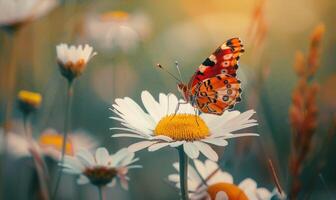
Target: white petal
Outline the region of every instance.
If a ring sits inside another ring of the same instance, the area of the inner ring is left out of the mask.
[[[194,159],[198,158],[199,154],[199,151],[197,147],[191,142],[187,142],[183,144],[184,150],[184,151],[188,156],[189,157],[192,159]]]
[[[232,175],[226,172],[224,172],[220,170],[216,172],[208,182],[209,185],[221,182],[230,183],[232,184],[233,183],[233,179]]]
[[[98,148],[96,151],[95,157],[98,165],[103,165],[103,166],[107,165],[107,164],[109,160],[109,153],[106,148]]]
[[[202,142],[195,141],[194,143],[201,152],[205,156],[211,160],[216,161],[218,161],[218,156],[216,152],[208,145]]]
[[[204,164],[199,160],[195,159],[194,162],[194,166],[195,164],[196,169],[198,172],[202,177],[202,179],[208,178],[207,177],[207,173],[208,175],[207,169],[206,169]]]
[[[82,149],[80,150],[79,150],[77,154],[76,153],[76,157],[82,162],[82,164],[88,167],[93,165],[95,164],[95,160],[92,154],[86,149]]]
[[[166,95],[162,93],[160,93],[159,96],[159,100],[160,108],[162,112],[160,116],[160,118],[161,118],[167,114],[168,112],[168,99],[167,95]]]
[[[170,146],[173,147],[177,147],[187,142],[183,141],[177,141],[175,142],[170,143]]]
[[[141,98],[144,106],[148,112],[153,118],[157,123],[161,118],[161,112],[164,112],[160,110],[160,107],[158,103],[148,91],[143,91],[141,95]]]
[[[73,169],[75,170],[82,171],[84,168],[84,166],[76,159],[72,157],[66,155],[64,158],[64,163],[65,165],[63,166],[69,166]]]
[[[128,125],[122,123],[122,125],[123,125],[129,128],[121,127],[113,127],[108,129],[113,130],[118,130],[127,131],[133,133],[134,133],[143,137],[143,138],[147,138],[150,136],[148,135],[152,135],[152,132],[150,130],[147,130],[146,132],[140,132],[142,131],[138,130],[132,126]],[[112,135],[112,137],[118,137],[120,136],[116,136]],[[151,133],[149,134],[147,134],[148,131]]]
[[[167,142],[169,142],[173,141],[173,139],[167,136],[161,135],[157,135],[159,136],[155,136],[151,139],[163,140]]]
[[[113,179],[109,184],[108,182],[107,187],[114,187],[116,184],[116,179]]]
[[[218,191],[220,192],[217,192],[215,199],[216,200],[229,200],[229,199],[226,193],[222,191]]]
[[[212,138],[209,138],[201,140],[204,141],[204,142],[219,146],[227,146],[228,144],[228,142],[227,141],[223,139]]]
[[[175,183],[179,182],[178,183],[180,182],[179,174],[172,174],[168,176],[168,180],[172,182],[177,182]]]
[[[235,134],[228,134],[221,137],[221,138],[226,139],[236,138],[239,137],[254,136],[259,136],[258,134],[254,133],[237,133]]]
[[[271,199],[272,197],[272,193],[268,190],[265,188],[258,188],[256,191],[258,198],[261,200]]]
[[[175,162],[174,164],[173,162],[173,166],[179,173],[179,162]]]
[[[139,138],[143,139],[146,138],[140,135],[128,133],[118,133],[120,134],[115,134],[111,136],[114,137],[126,137]]]
[[[243,180],[238,186],[240,188],[244,191],[255,191],[257,187],[257,183],[252,179],[251,178],[247,178]]]
[[[177,97],[174,94],[170,93],[166,96],[168,96],[168,102],[167,100],[168,105],[168,109],[167,107],[168,113],[166,113],[167,115],[174,114],[177,107],[178,101]]]
[[[144,133],[148,135],[153,134],[150,130],[154,128],[152,125],[154,124],[149,122],[152,121],[148,118],[148,114],[147,114],[143,111],[139,107],[132,99],[128,98],[123,98],[125,99],[116,99],[115,101],[118,106],[114,105],[112,106],[119,111],[122,115],[119,115],[130,125],[132,125],[132,128],[138,130],[139,133]]]
[[[80,175],[78,179],[77,180],[77,184],[85,184],[89,183],[89,179],[85,176],[84,175]]]
[[[201,182],[202,184],[202,180],[201,178],[197,172],[195,168],[190,165],[189,164],[188,171],[188,178],[192,181],[197,183],[196,185],[198,186]]]
[[[158,150],[169,145],[171,143],[157,143],[152,145],[148,148],[148,152],[149,150],[150,152]]]
[[[129,152],[127,148],[123,148],[121,149],[114,154],[110,156],[110,158],[111,166],[116,167],[114,166],[119,166],[121,161],[127,156],[128,153],[129,155]]]
[[[135,143],[129,146],[128,149],[128,150],[132,152],[136,152],[143,149],[148,147],[152,145],[153,144],[157,143],[157,141],[140,141],[142,142]]]
[[[204,165],[207,171],[211,171],[208,173],[212,173],[210,172],[217,170],[219,167],[219,165],[217,164],[218,163],[211,160],[205,160]]]
[[[64,167],[66,168],[62,169],[62,172],[70,174],[76,175],[81,173],[81,171],[76,169],[73,169],[68,166],[63,165],[63,167]]]

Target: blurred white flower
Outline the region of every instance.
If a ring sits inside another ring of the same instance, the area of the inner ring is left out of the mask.
[[[120,122],[123,127],[116,127],[110,129],[123,131],[131,133],[126,133],[114,134],[113,137],[131,137],[144,140],[133,144],[128,147],[129,150],[135,152],[146,148],[150,151],[154,151],[168,146],[176,148],[183,148],[184,152],[191,158],[194,159],[199,157],[200,152],[209,159],[216,161],[218,160],[218,155],[209,145],[225,146],[228,145],[227,139],[246,136],[259,136],[255,133],[234,133],[234,132],[257,125],[257,121],[251,118],[255,111],[251,110],[241,113],[238,111],[225,111],[221,116],[208,114],[195,115],[195,111],[191,104],[181,104],[176,114],[175,110],[179,101],[175,95],[171,94],[166,95],[161,93],[159,97],[159,101],[156,101],[148,91],[143,91],[141,96],[143,104],[147,111],[146,113],[138,104],[128,97],[121,99],[116,99],[112,111],[118,116],[110,118]]]
[[[234,183],[232,175],[227,172],[223,171],[219,168],[218,164],[207,159],[204,163],[197,159],[193,161],[196,168],[196,170],[193,166],[189,165],[188,170],[188,183],[189,195],[191,200],[257,200],[269,200],[275,195],[277,195],[275,189],[272,193],[267,188],[257,187],[257,182],[250,178],[246,178],[237,185]],[[180,186],[180,181],[179,174],[172,174],[167,178],[179,188]],[[173,165],[176,170],[179,171],[179,163],[174,163]]]
[[[45,156],[49,156],[58,161],[61,157],[61,152],[63,140],[63,135],[59,134],[54,130],[48,129],[41,134],[37,141],[34,143],[37,149],[41,154]],[[76,132],[69,134],[67,141],[66,150],[66,155],[73,155],[81,149],[92,149],[97,147],[98,142],[87,134],[82,132]],[[9,153],[16,157],[31,156],[30,151],[29,153],[30,146],[25,137],[15,133],[9,132],[6,137],[2,136],[1,137],[2,142],[7,142],[7,149]],[[6,138],[6,141],[3,139]]]
[[[57,0],[0,0],[0,27],[3,26],[16,26],[36,19],[46,14],[50,11],[57,6],[58,2]]]
[[[125,148],[120,150],[114,154],[110,155],[106,148],[98,148],[95,153],[95,155],[91,154],[89,151],[84,149],[78,152],[74,157],[70,156],[65,156],[64,164],[62,165],[64,168],[64,172],[72,174],[80,175],[77,181],[78,184],[85,184],[90,183],[96,186],[104,186],[106,185],[111,187],[115,185],[116,179],[117,177],[121,184],[124,189],[128,189],[128,183],[129,177],[127,177],[128,170],[132,168],[140,168],[140,165],[130,165],[139,160],[138,158],[134,158],[134,153],[130,152]]]
[[[56,46],[57,54],[57,58],[60,69],[62,75],[68,79],[72,79],[80,75],[81,75],[90,59],[96,55],[97,55],[97,53],[93,51],[93,48],[87,44],[83,47],[82,45],[78,45],[77,47],[73,45],[69,46],[63,43]]]
[[[146,39],[150,33],[150,22],[148,17],[142,13],[138,13],[130,14],[126,12],[122,11],[113,11],[100,14],[92,14],[87,17],[85,28],[86,35],[92,40],[98,44],[101,48],[106,49],[120,49],[125,52],[131,51],[138,45],[139,41]]]

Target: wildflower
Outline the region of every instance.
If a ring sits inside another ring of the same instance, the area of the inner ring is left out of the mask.
[[[43,131],[39,138],[37,140],[33,140],[34,145],[39,153],[44,156],[48,156],[56,160],[60,160],[61,154],[61,148],[62,144],[63,136],[59,134],[54,130],[50,129],[45,130],[47,131]],[[97,142],[91,137],[87,134],[82,132],[75,132],[70,134],[69,134],[66,147],[66,155],[71,156],[75,154],[81,149],[92,149],[97,146]],[[9,153],[17,158],[31,156],[30,151],[29,153],[30,146],[29,142],[22,136],[18,134],[10,132],[4,139],[6,139]]]
[[[77,46],[77,47],[73,45],[69,46],[63,43],[56,46],[58,63],[60,68],[61,74],[71,82],[75,78],[81,75],[90,59],[98,53],[94,52],[92,47],[86,44],[83,49],[82,45]]]
[[[316,99],[318,94],[319,86],[318,84],[312,81],[319,67],[319,63],[322,39],[325,29],[324,25],[320,23],[314,30],[311,36],[309,53],[306,57],[301,53],[297,54],[294,68],[299,79],[298,83],[292,94],[292,103],[289,109],[289,116],[293,134],[292,135],[292,146],[290,158],[290,172],[292,177],[290,189],[290,199],[296,199],[300,192],[302,183],[300,177],[306,160],[313,149],[314,137],[317,127],[317,119],[318,111]]]
[[[11,28],[9,29],[14,29],[26,23],[34,20],[46,14],[50,11],[57,6],[58,2],[57,0],[18,0],[12,1],[4,0],[0,0],[0,27]]]
[[[125,52],[130,51],[137,47],[138,43],[142,40],[146,39],[150,32],[150,22],[147,16],[141,13],[130,13],[122,11],[111,11],[103,13],[93,14],[87,17],[86,26],[86,33],[89,38],[98,44],[100,48],[107,49],[120,49]]]
[[[40,107],[42,101],[42,97],[41,94],[29,91],[23,90],[21,90],[18,94],[19,108],[24,114],[28,114],[34,111]]]
[[[114,154],[110,155],[106,148],[98,148],[93,156],[88,150],[84,149],[78,152],[74,157],[70,156],[65,156],[64,164],[60,164],[63,166],[66,173],[80,175],[77,181],[78,184],[85,184],[90,183],[98,187],[107,186],[114,186],[116,179],[119,179],[121,184],[124,189],[128,189],[128,183],[126,182],[130,179],[127,176],[128,170],[132,168],[137,168],[142,166],[136,165],[131,165],[139,159],[134,157],[134,153],[129,152],[126,148],[120,150]]]
[[[199,160],[195,159],[194,162],[196,169],[190,165],[189,166],[188,180],[189,192],[189,196],[191,200],[224,200],[228,199],[233,200],[270,200],[273,196],[277,195],[275,191],[271,193],[268,189],[264,188],[257,187],[257,182],[250,178],[247,178],[240,182],[238,185],[234,183],[232,175],[230,173],[223,171],[219,168],[218,164],[210,160],[206,160],[204,163]],[[175,187],[179,187],[180,178],[178,174],[172,174],[167,178],[177,186]],[[179,171],[178,163],[174,163],[173,165],[176,170]]]
[[[189,104],[181,104],[176,114],[175,109],[177,108],[178,100],[176,96],[172,94],[166,95],[161,93],[158,103],[148,91],[143,91],[141,96],[146,112],[136,103],[131,99],[127,97],[120,99],[116,99],[112,110],[118,117],[110,117],[120,122],[124,127],[110,128],[113,129],[130,132],[131,133],[124,133],[114,134],[113,137],[131,137],[144,140],[133,144],[128,147],[129,150],[135,152],[146,148],[150,151],[154,151],[168,146],[182,149],[190,158],[194,159],[198,157],[200,152],[210,159],[216,161],[218,160],[218,154],[208,145],[225,146],[228,144],[227,139],[245,136],[256,136],[259,134],[251,133],[233,133],[239,130],[257,125],[257,121],[249,118],[255,113],[252,109],[241,114],[239,111],[225,111],[223,115],[218,116],[207,114],[196,115],[193,107]]]

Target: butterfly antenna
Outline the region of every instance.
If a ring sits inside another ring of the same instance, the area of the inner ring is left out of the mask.
[[[181,82],[184,83],[183,80],[179,66],[178,61],[175,61],[175,65],[179,75]]]
[[[156,66],[161,69],[167,73],[178,82],[180,83],[183,81],[181,80],[173,74],[170,72],[160,64],[157,64]]]

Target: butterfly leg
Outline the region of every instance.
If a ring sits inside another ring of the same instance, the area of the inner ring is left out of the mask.
[[[187,104],[189,103],[186,101],[184,102],[178,102],[177,106],[176,106],[172,119],[171,117],[171,121],[176,115],[179,109],[180,105]]]
[[[195,115],[195,119],[198,126],[199,126],[198,119],[199,113],[197,108],[195,107],[194,106]]]

